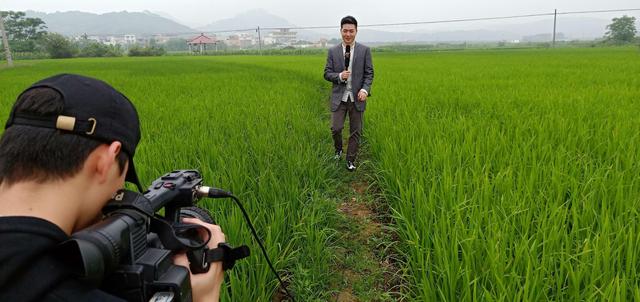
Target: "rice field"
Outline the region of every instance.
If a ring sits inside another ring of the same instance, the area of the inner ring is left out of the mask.
[[[410,296],[421,301],[622,301],[640,300],[640,242],[638,209],[640,205],[640,149],[638,145],[640,125],[640,54],[635,49],[483,52],[465,54],[401,55],[388,58],[378,66],[377,93],[368,120],[367,138],[378,172],[378,179],[393,207],[405,262],[406,274],[411,280]]]
[[[640,212],[640,149],[637,144],[640,127],[640,53],[634,48],[514,50],[404,54],[374,53],[375,79],[365,118],[364,141],[375,181],[389,205],[398,241],[395,248],[406,284],[398,298],[407,301],[565,301],[640,300]],[[77,73],[101,78],[126,94],[135,103],[141,117],[143,140],[136,155],[136,169],[145,184],[171,169],[199,168],[209,184],[231,190],[244,202],[272,258],[299,301],[330,301],[333,289],[329,287],[337,231],[334,227],[337,184],[343,179],[343,167],[333,163],[328,110],[329,83],[321,79],[325,56],[261,56],[126,58],[22,61],[16,69],[0,69],[0,117],[5,120],[16,95],[34,81],[60,72]],[[233,245],[248,244],[254,253],[230,272],[230,293],[223,291],[224,301],[270,301],[279,288],[232,201],[204,201]]]

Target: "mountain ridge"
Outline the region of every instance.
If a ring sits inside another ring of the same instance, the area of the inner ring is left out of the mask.
[[[49,31],[55,32],[70,36],[83,34],[94,35],[154,34],[163,33],[182,33],[193,32],[196,30],[150,12],[129,12],[125,11],[100,14],[90,13],[78,11],[71,11],[50,13],[46,13],[33,11],[25,11],[27,17],[36,17],[42,19],[46,24]]]

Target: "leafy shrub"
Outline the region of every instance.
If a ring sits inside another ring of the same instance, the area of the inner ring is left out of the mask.
[[[83,47],[80,51],[78,56],[83,57],[117,57],[123,55],[123,51],[119,45],[114,46],[106,45],[101,43],[95,42],[90,42]]]
[[[78,53],[77,47],[70,41],[62,35],[57,33],[48,33],[44,39],[44,48],[51,58],[70,58],[74,56]]]
[[[135,46],[131,48],[130,48],[128,52],[129,57],[130,56],[161,56],[165,54],[166,52],[164,48],[162,47],[155,46],[145,47]]]

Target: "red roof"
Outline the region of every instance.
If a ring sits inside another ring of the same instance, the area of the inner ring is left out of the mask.
[[[210,38],[206,36],[203,34],[201,34],[201,35],[192,39],[186,42],[189,44],[215,44],[216,42],[215,38]]]

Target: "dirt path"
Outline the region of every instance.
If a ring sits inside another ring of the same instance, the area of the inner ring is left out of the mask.
[[[330,286],[333,291],[332,301],[342,302],[363,301],[401,301],[400,290],[402,284],[398,267],[392,260],[396,258],[393,252],[396,240],[393,231],[388,224],[390,221],[386,204],[370,175],[371,171],[365,160],[354,173],[344,172],[342,186],[339,190],[339,201],[336,206],[341,218],[336,228],[338,232],[336,258],[332,269],[335,273],[335,282]],[[342,161],[338,165],[342,167]]]

